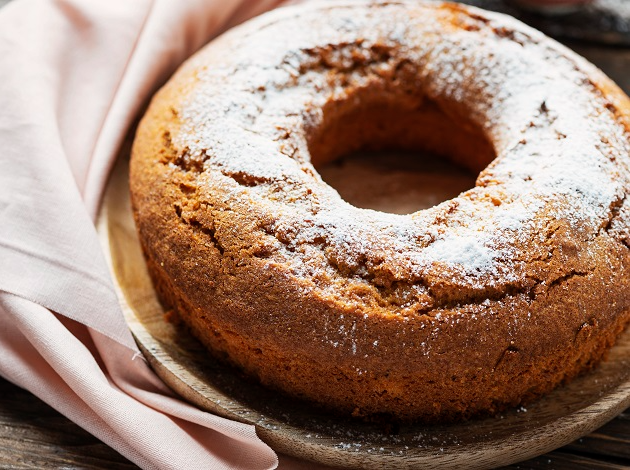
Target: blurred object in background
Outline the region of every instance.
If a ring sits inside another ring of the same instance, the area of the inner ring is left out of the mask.
[[[579,41],[584,43],[630,47],[630,0],[479,0],[457,0],[463,3],[473,5],[484,9],[506,13],[517,18],[550,36],[563,41]],[[564,9],[559,7],[564,2]]]
[[[593,0],[507,0],[508,2],[513,4],[516,6],[532,12],[554,16],[559,15],[563,15],[577,12],[588,4],[593,2]]]

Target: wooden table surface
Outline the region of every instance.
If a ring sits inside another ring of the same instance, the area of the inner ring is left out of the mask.
[[[62,468],[67,469],[130,469],[138,467],[38,399],[30,393],[0,378],[0,469]],[[595,432],[564,447],[534,459],[511,466],[506,469],[584,469],[630,469],[630,409]],[[626,42],[613,46],[588,42],[576,42],[576,18],[571,19],[571,39],[564,38],[566,43],[600,67],[630,94],[630,31],[624,29],[630,22],[630,17],[620,17],[613,22]],[[550,20],[533,17],[528,14],[523,18],[544,29]],[[500,5],[497,0],[469,0],[469,2],[479,4],[485,2],[490,6]],[[596,0],[607,8],[621,0]],[[593,31],[589,29],[587,39],[593,38]],[[10,0],[0,0],[1,7]],[[607,18],[606,24],[612,24]]]
[[[0,378],[0,457],[0,469],[42,469],[49,468],[78,469],[133,469],[138,467],[29,393]],[[536,469],[617,470],[630,468],[630,413],[624,413],[595,432],[565,447],[531,460],[511,466],[505,469]]]

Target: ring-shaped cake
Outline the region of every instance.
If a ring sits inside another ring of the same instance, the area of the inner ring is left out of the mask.
[[[509,17],[453,4],[392,1],[371,3],[346,1],[281,8],[247,23],[218,38],[188,61],[156,96],[138,129],[131,164],[132,202],[140,238],[158,293],[209,349],[271,387],[349,414],[407,420],[445,421],[493,412],[536,398],[600,361],[630,319],[630,204],[626,196],[630,186],[629,99],[595,67],[562,46]],[[430,151],[480,174],[474,188],[432,208],[405,216],[352,207],[319,177],[315,167],[356,150],[387,148]]]

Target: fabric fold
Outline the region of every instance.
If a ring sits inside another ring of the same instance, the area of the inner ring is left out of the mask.
[[[0,350],[2,354],[2,376],[29,390],[128,458],[143,468],[168,469],[194,468],[259,469],[273,468],[277,462],[275,455],[256,436],[253,428],[201,412],[175,399],[169,390],[154,377],[141,359],[126,359],[127,351],[117,351],[121,346],[110,339],[96,334],[94,345],[97,351],[106,347],[110,352],[103,360],[115,366],[113,377],[103,370],[93,354],[76,335],[76,330],[89,335],[82,325],[74,325],[75,335],[70,332],[64,322],[44,308],[18,297],[7,294],[0,296]],[[58,340],[63,339],[64,349],[59,348]],[[112,364],[112,358],[123,364]],[[124,390],[117,386],[117,382],[123,384]]]
[[[20,0],[0,9],[0,170],[0,375],[27,389],[143,468],[271,469],[278,465],[275,453],[256,436],[254,427],[231,421],[201,411],[177,398],[155,375],[142,358],[125,323],[94,225],[106,181],[122,142],[150,96],[186,57],[224,29],[276,5],[276,0],[247,1],[193,0],[184,3],[165,0],[112,1],[84,0]]]

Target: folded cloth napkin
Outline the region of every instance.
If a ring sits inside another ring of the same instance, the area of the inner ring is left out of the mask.
[[[254,428],[205,413],[181,401],[154,375],[140,354],[126,326],[98,240],[94,223],[107,176],[128,129],[153,92],[185,58],[214,36],[233,25],[275,6],[279,0],[188,0],[182,3],[169,0],[20,0],[0,9],[0,375],[27,389],[143,468],[268,469],[278,465],[277,455],[256,436]]]

